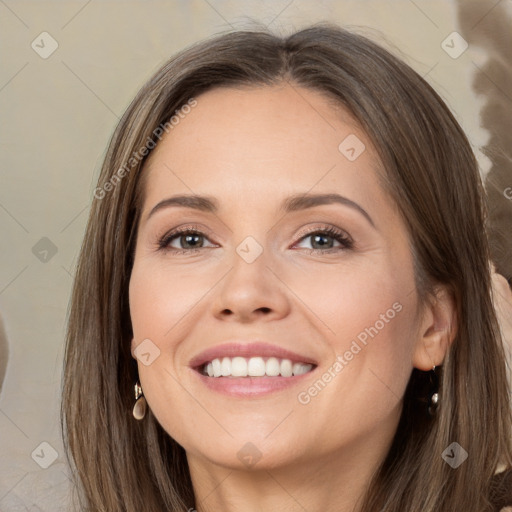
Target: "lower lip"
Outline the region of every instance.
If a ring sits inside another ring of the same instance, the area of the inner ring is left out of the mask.
[[[290,388],[302,382],[315,371],[316,367],[313,370],[301,375],[289,377],[241,377],[237,378],[227,377],[209,377],[202,374],[196,370],[192,370],[208,388],[214,391],[233,397],[239,397],[243,398],[258,397],[266,395]]]

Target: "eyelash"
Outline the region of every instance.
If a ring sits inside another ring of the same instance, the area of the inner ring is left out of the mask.
[[[337,241],[341,243],[343,247],[335,247],[324,250],[322,249],[304,249],[308,254],[331,253],[343,250],[349,250],[354,248],[354,243],[352,239],[342,231],[332,227],[327,227],[323,228],[316,228],[300,235],[299,242],[308,237],[314,235],[326,235],[333,238]],[[176,229],[171,232],[166,234],[158,240],[157,246],[158,250],[172,253],[176,255],[195,253],[206,248],[204,247],[188,249],[178,249],[169,247],[169,243],[178,236],[189,235],[197,235],[206,237],[205,233],[195,226],[185,226]]]

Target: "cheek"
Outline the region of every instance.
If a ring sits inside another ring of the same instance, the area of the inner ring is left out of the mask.
[[[309,275],[308,284],[303,283],[293,290],[309,305],[314,305],[313,313],[317,319],[316,324],[321,326],[330,349],[332,365],[339,363],[335,368],[331,367],[332,378],[327,375],[320,380],[334,384],[327,384],[322,394],[313,400],[321,408],[325,405],[346,424],[346,416],[356,412],[363,417],[371,410],[370,423],[388,414],[400,402],[412,370],[412,358],[416,342],[416,326],[415,313],[417,305],[416,298],[412,267],[407,272],[407,266],[403,263],[401,272],[391,264],[377,265],[353,266],[350,271],[335,273],[318,272]],[[332,408],[333,403],[339,404],[336,408]],[[318,388],[323,389],[321,383]]]
[[[141,360],[137,361],[139,378],[150,408],[157,420],[173,438],[182,440],[187,437],[182,425],[183,421],[175,421],[179,416],[190,409],[190,396],[179,383],[179,376],[176,372],[176,356],[177,340],[184,338],[190,328],[188,317],[201,295],[200,281],[197,276],[185,272],[178,274],[142,257],[136,262],[132,271],[129,287],[130,312],[134,338],[131,351],[148,338],[157,347],[150,350],[152,358],[157,353],[155,360],[146,366]],[[188,415],[187,428],[191,428],[190,424],[194,421],[195,415]]]
[[[131,277],[129,289],[130,311],[135,341],[137,343],[146,338],[154,339],[156,344],[163,344],[177,337],[177,333],[187,324],[187,316],[214,285],[218,279],[215,273],[210,270],[199,272],[184,268],[177,272],[175,268],[168,268],[160,262],[145,260],[141,259],[139,263],[134,266]]]
[[[301,310],[308,313],[312,322],[321,327],[331,346],[338,354],[350,349],[351,341],[358,339],[364,347],[365,341],[381,339],[380,347],[384,346],[384,339],[391,338],[395,340],[387,349],[403,353],[404,345],[413,345],[414,317],[416,302],[414,278],[412,267],[408,269],[407,262],[402,262],[400,271],[395,263],[371,257],[366,261],[348,260],[344,265],[312,267],[303,272],[285,271],[283,278],[292,287],[294,294],[308,307]]]

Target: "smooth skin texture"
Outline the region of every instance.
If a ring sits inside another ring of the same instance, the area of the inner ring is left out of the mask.
[[[138,363],[141,384],[151,410],[165,430],[186,450],[199,511],[352,511],[390,445],[399,420],[402,398],[413,366],[426,371],[441,363],[453,337],[454,305],[450,295],[440,288],[437,300],[422,309],[417,299],[408,233],[395,205],[379,184],[376,173],[383,168],[370,141],[347,112],[316,92],[285,84],[277,86],[214,89],[197,97],[198,105],[156,146],[143,170],[147,178],[129,294],[133,329],[132,352],[147,337],[160,349],[160,355],[150,366]],[[255,399],[232,398],[209,390],[187,363],[200,352],[234,338],[244,341],[263,340],[314,358],[320,364],[300,385]],[[298,394],[313,385],[350,347],[358,334],[374,324],[397,302],[403,307],[306,406],[298,402]],[[334,202],[284,214],[278,209],[289,195],[337,193],[353,201],[367,212],[375,226],[356,208]],[[161,208],[149,215],[157,203],[177,194],[197,194],[215,198],[219,207],[215,213],[174,206]],[[354,133],[367,148],[353,163],[338,150],[339,143]],[[262,246],[263,253],[250,264],[238,255],[236,247],[249,235]],[[180,234],[168,242],[167,250],[159,248],[159,240],[181,225],[203,232],[189,244]],[[262,458],[249,468],[236,455],[248,441],[258,448]],[[329,226],[351,237],[351,248],[327,234],[319,238],[313,235]]]

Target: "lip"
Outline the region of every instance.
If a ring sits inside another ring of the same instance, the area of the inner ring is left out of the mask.
[[[231,397],[246,398],[254,398],[263,396],[290,388],[304,382],[304,379],[308,377],[315,372],[317,368],[313,368],[310,372],[300,375],[289,377],[237,377],[233,378],[229,377],[208,377],[194,370],[193,372],[208,389]]]
[[[228,357],[232,358],[238,356],[247,358],[260,356],[263,357],[275,357],[279,359],[289,359],[294,363],[307,363],[316,366],[318,365],[317,361],[309,357],[270,343],[261,341],[256,341],[247,343],[237,342],[227,342],[207,349],[196,356],[190,361],[189,366],[194,369],[199,371],[204,364],[217,358]],[[257,379],[265,379],[260,377]]]
[[[195,376],[210,390],[232,397],[247,398],[263,396],[295,386],[317,370],[318,365],[317,361],[309,357],[270,343],[261,341],[247,342],[235,341],[237,342],[227,342],[205,350],[193,358],[189,364]],[[237,356],[249,358],[258,356],[265,357],[275,357],[279,359],[288,359],[295,363],[308,363],[314,366],[310,372],[296,376],[286,377],[277,376],[273,377],[210,377],[203,374],[200,370],[204,364],[217,358]]]

